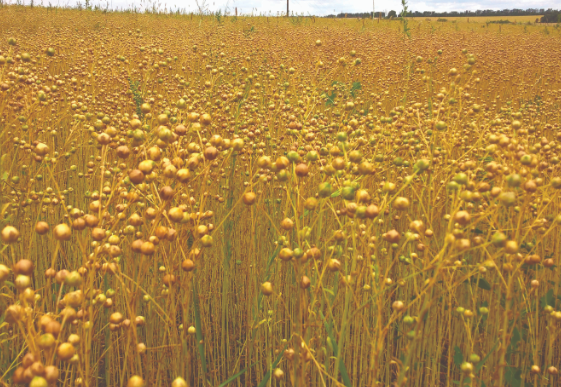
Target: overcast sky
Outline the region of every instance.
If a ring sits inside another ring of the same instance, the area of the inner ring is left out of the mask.
[[[195,11],[197,7],[196,1],[200,4],[204,3],[208,10],[214,11],[229,8],[231,14],[237,6],[238,12],[249,13],[253,11],[257,13],[269,13],[286,12],[286,0],[90,0],[91,4],[101,4],[105,5],[107,1],[114,7],[128,6],[134,4],[143,9],[148,3],[160,3],[162,8],[166,6],[173,9],[177,7],[184,8],[188,11]],[[453,1],[431,0],[420,1],[408,0],[410,11],[463,11],[468,10],[517,8],[521,9],[532,8],[561,8],[561,2],[557,0],[493,0],[485,1],[463,0]],[[310,14],[319,16],[337,13],[368,12],[372,10],[373,5],[372,0],[290,0],[290,10],[299,13]],[[381,12],[393,10],[399,11],[401,7],[401,0],[376,0],[375,10]],[[47,4],[48,2],[71,5],[75,4],[79,1],[84,4],[85,0],[43,0]],[[26,5],[31,0],[25,0]],[[42,0],[35,0],[37,4]]]

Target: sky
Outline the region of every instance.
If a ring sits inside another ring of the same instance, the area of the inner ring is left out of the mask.
[[[253,12],[257,14],[270,12],[275,15],[279,12],[286,12],[286,0],[91,0],[91,4],[99,4],[104,6],[109,1],[110,8],[121,7],[127,7],[133,4],[143,9],[147,4],[159,3],[163,7],[175,9],[177,7],[186,9],[188,12],[197,10],[197,2],[201,5],[205,5],[207,10],[213,11],[229,9],[231,15],[236,7],[239,13],[247,14]],[[417,1],[409,0],[409,11],[459,11],[485,9],[509,9],[514,8],[523,9],[532,8],[545,9],[552,8],[557,9],[561,8],[559,0],[518,0],[514,2],[510,0],[493,0],[485,1],[463,0],[452,1],[432,0]],[[290,0],[290,12],[309,14],[320,16],[341,13],[366,12],[372,11],[373,4],[372,0]],[[376,12],[387,12],[394,10],[399,12],[402,8],[400,0],[374,0]],[[73,5],[79,1],[83,4],[85,0],[43,0],[47,2],[58,3],[62,5]],[[31,0],[25,0],[26,4]]]

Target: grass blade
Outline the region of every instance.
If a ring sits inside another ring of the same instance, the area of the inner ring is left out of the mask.
[[[206,356],[205,358],[204,346],[201,323],[199,306],[198,285],[193,277],[193,295],[195,314],[196,334],[198,350],[199,350],[199,355],[205,379],[206,380],[207,371]]]
[[[324,315],[320,311],[320,314],[324,322],[325,327],[327,331],[333,347],[333,352],[336,353],[338,352],[338,346],[333,334],[331,325],[326,322]],[[345,365],[341,358],[339,360],[339,368],[343,382],[346,387],[351,387],[351,382]]]
[[[288,344],[286,344],[282,350],[280,352],[278,356],[273,363],[271,368],[267,372],[259,384],[258,387],[265,387],[267,384],[271,376],[271,370],[276,368],[281,359]]]
[[[256,362],[254,363],[248,367],[247,367],[236,374],[232,376],[225,381],[221,384],[220,383],[219,387],[223,387],[235,380],[242,375],[249,369],[253,367],[253,366],[258,363]]]

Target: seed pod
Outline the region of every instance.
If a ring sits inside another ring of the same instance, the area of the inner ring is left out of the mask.
[[[252,192],[246,192],[243,196],[242,200],[245,205],[252,205],[256,202],[257,198],[256,194]]]
[[[409,201],[407,198],[401,197],[399,197],[394,200],[393,205],[394,208],[399,211],[403,211],[407,209],[409,206]]]
[[[32,275],[34,268],[34,263],[27,259],[21,259],[15,264],[13,269],[14,273],[15,274],[19,274],[28,276]]]
[[[188,385],[184,379],[180,377],[177,377],[172,383],[171,387],[188,387]]]
[[[261,286],[261,291],[265,296],[269,296],[273,294],[273,287],[271,283],[269,282],[264,282]]]
[[[37,221],[35,228],[35,232],[40,235],[45,235],[49,230],[49,224],[43,221],[39,221],[38,223]]]
[[[73,345],[69,343],[62,343],[57,349],[57,357],[62,360],[64,361],[68,361],[69,360],[73,357],[75,353],[75,349]]]
[[[20,234],[18,230],[15,227],[11,226],[7,226],[2,229],[1,234],[1,238],[4,243],[9,244],[17,242],[18,239]]]
[[[127,383],[127,387],[144,387],[145,385],[144,378],[143,380],[140,376],[136,376],[136,375],[130,378]]]
[[[54,228],[53,233],[54,236],[56,240],[61,241],[67,241],[71,239],[71,231],[70,227],[66,224],[65,223],[61,223]]]

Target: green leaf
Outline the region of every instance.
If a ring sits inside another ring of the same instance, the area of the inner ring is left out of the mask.
[[[2,175],[2,176],[1,180],[4,181],[6,181],[8,177],[8,172],[4,172]]]
[[[275,369],[281,360],[288,343],[287,343],[284,348],[280,352],[278,356],[273,363],[271,367],[264,376],[260,383],[259,383],[258,387],[265,387],[267,384],[271,376],[271,369]]]
[[[489,358],[491,354],[495,351],[499,343],[499,340],[497,340],[494,345],[484,358],[478,363],[477,364],[474,369],[474,374],[475,374],[480,371]]]
[[[193,297],[195,313],[196,334],[197,340],[197,345],[199,350],[199,354],[204,375],[205,379],[207,372],[207,367],[203,341],[202,330],[200,315],[199,304],[198,287],[197,283],[193,277]]]
[[[328,324],[322,312],[319,313],[324,322],[325,327],[329,337],[335,354],[338,353],[338,346],[333,334],[331,324],[332,323]],[[343,382],[346,387],[351,387],[350,377],[349,376],[345,365],[342,359],[339,359],[339,368]]]
[[[512,387],[520,387],[521,385],[521,369],[520,369],[513,367],[506,367],[505,372],[505,376],[504,376],[506,384]]]
[[[453,355],[454,364],[459,367],[460,367],[463,361],[463,355],[459,347],[455,345],[454,350],[454,357]]]
[[[485,279],[484,278],[480,278],[478,281],[478,287],[485,290],[491,290],[491,286],[489,282]]]
[[[332,290],[327,288],[323,288],[324,291],[327,292],[333,296],[335,295],[333,291]]]
[[[356,95],[356,91],[361,89],[362,88],[361,83],[357,81],[358,82],[353,82],[350,92],[351,96],[355,97]]]
[[[542,308],[542,309],[549,305],[550,306],[555,306],[555,301],[553,291],[553,289],[551,289],[546,293],[547,294],[540,299],[540,304]]]
[[[341,190],[338,190],[331,194],[331,197],[333,198],[337,197],[341,195]]]
[[[518,331],[518,327],[514,327],[511,340],[509,345],[507,349],[507,354],[514,352],[517,350],[518,343],[519,343],[521,339],[521,335],[519,329]]]
[[[223,387],[235,380],[242,375],[249,369],[254,366],[257,362],[253,363],[253,364],[234,375],[229,378],[221,384],[220,383],[219,387]]]

